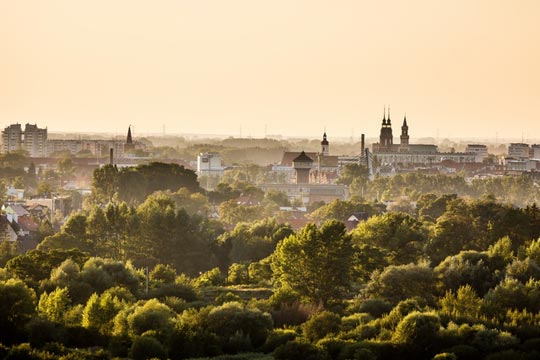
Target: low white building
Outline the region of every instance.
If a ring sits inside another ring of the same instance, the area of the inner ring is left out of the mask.
[[[487,156],[488,158],[488,150],[486,145],[480,144],[468,144],[465,151],[466,153],[475,155],[475,162],[482,162]]]
[[[535,144],[531,146],[531,157],[534,159],[540,159],[540,144]]]
[[[221,157],[219,153],[208,152],[206,153],[200,153],[197,157],[197,175],[200,176],[218,177],[222,177],[225,169],[222,165]]]
[[[530,150],[531,150],[528,144],[520,143],[511,143],[508,148],[508,156],[509,158],[520,159],[526,159],[530,158]]]

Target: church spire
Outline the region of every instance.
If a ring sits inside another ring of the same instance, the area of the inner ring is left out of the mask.
[[[388,108],[388,112],[387,125],[390,126],[391,126],[390,113],[390,105]]]
[[[128,130],[126,144],[131,144],[133,143],[132,139],[131,128],[131,124],[128,128]]]
[[[321,142],[321,154],[327,156],[329,155],[329,143],[327,139],[327,137],[326,130],[323,135],[323,139]]]
[[[383,115],[383,123],[382,123],[384,127],[386,124],[386,106],[384,106]]]

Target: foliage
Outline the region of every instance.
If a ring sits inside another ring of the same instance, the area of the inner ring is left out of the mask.
[[[329,335],[336,335],[340,331],[341,325],[341,318],[336,314],[332,312],[328,311],[325,311],[315,314],[306,322],[302,326],[305,337],[311,341],[314,342],[323,338]]]
[[[345,225],[336,221],[331,221],[318,228],[314,224],[309,224],[298,233],[283,240],[277,246],[272,265],[275,278],[282,286],[287,285],[307,298],[314,302],[322,302],[325,306],[338,299],[350,286],[351,277],[352,251],[351,237],[346,233]]]

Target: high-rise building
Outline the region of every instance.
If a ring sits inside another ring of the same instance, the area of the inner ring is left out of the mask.
[[[3,153],[12,151],[21,150],[22,148],[22,136],[23,132],[20,124],[12,124],[4,129],[2,132],[2,149]]]
[[[27,123],[25,126],[24,135],[24,141],[23,139],[24,148],[30,155],[30,157],[43,157],[47,156],[47,129],[38,128],[36,124],[32,125]]]

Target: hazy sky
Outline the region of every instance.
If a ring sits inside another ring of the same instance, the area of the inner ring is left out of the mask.
[[[164,125],[167,133],[217,133],[255,137],[270,134],[320,136],[325,127],[329,136],[378,135],[384,104],[390,105],[395,137],[399,136],[398,126],[407,112],[411,136],[470,137],[540,137],[540,0],[369,1],[219,0],[147,0],[0,0],[0,127],[16,122],[48,126],[49,131],[112,131],[123,133],[129,124],[134,124],[136,134],[161,133]]]

